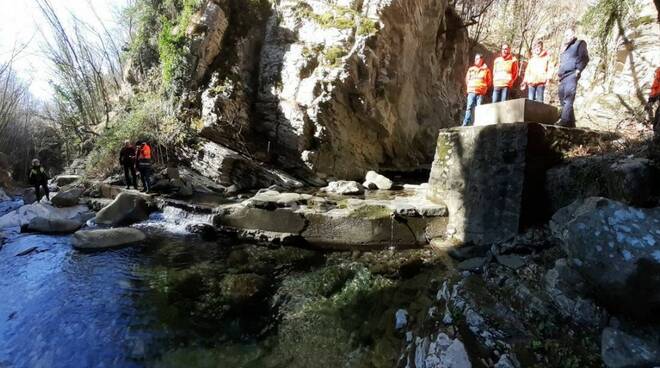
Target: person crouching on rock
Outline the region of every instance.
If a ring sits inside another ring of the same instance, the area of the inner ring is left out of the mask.
[[[465,116],[463,122],[463,126],[472,126],[475,107],[481,105],[484,97],[488,91],[492,80],[492,75],[490,70],[484,61],[482,55],[477,53],[474,60],[474,65],[469,68],[466,75],[467,93],[467,104]]]
[[[130,189],[131,185],[136,189],[138,189],[137,184],[136,172],[135,168],[136,150],[135,146],[129,143],[131,141],[126,140],[121,150],[120,149],[119,161],[124,170],[126,189]]]
[[[138,144],[136,153],[137,157],[137,167],[142,181],[143,191],[149,192],[150,190],[151,161],[152,157],[151,152],[151,148],[147,142],[143,141]]]
[[[49,196],[48,182],[48,177],[44,169],[40,164],[40,161],[37,159],[33,159],[31,169],[28,175],[28,179],[29,183],[33,185],[35,190],[35,194],[38,202],[41,200],[42,196],[40,189],[42,187],[47,200],[50,201]]]

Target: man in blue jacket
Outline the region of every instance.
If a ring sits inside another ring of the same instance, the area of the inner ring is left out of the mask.
[[[569,127],[575,127],[575,117],[573,104],[576,96],[577,85],[582,72],[586,67],[589,61],[587,46],[586,42],[582,40],[578,40],[574,28],[570,28],[565,31],[558,74],[560,80],[559,91],[559,96],[561,107],[561,117],[558,125]]]

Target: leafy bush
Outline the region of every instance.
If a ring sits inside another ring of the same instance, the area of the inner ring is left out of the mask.
[[[347,51],[343,48],[339,46],[332,46],[325,50],[323,55],[326,62],[329,66],[335,67],[339,65],[341,58],[347,55]]]

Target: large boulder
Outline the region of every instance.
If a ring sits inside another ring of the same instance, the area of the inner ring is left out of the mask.
[[[112,248],[141,242],[146,239],[146,235],[140,230],[132,228],[115,228],[111,229],[89,230],[78,231],[73,236],[72,243],[75,249],[86,249],[90,250]]]
[[[29,205],[25,205],[15,210],[0,217],[0,229],[10,227],[19,227],[27,224],[36,217],[41,217],[49,219],[75,219],[79,218],[80,214],[87,212],[88,210],[87,206],[77,206],[61,208],[51,206],[51,205],[43,203],[34,203]]]
[[[24,204],[27,205],[35,203],[37,199],[36,196],[35,189],[33,188],[28,188],[24,190],[23,195],[22,194]]]
[[[563,250],[567,253],[571,265],[577,269],[591,287],[593,296],[599,299],[612,310],[626,312],[638,319],[660,321],[660,208],[641,209],[601,197],[592,197],[587,199],[578,201],[560,210],[552,217],[551,228],[554,236],[559,239]]]
[[[68,207],[77,205],[81,196],[83,195],[84,189],[76,187],[63,191],[57,193],[51,198],[51,202],[54,206],[59,207]]]
[[[80,229],[82,225],[82,222],[74,219],[35,217],[27,224],[26,229],[29,232],[33,232],[49,234],[64,234],[73,233]]]
[[[60,175],[53,180],[54,184],[58,187],[63,187],[81,180],[82,178],[81,176],[77,175]]]
[[[2,188],[0,188],[0,202],[7,201],[11,200],[11,198],[6,194]]]
[[[392,180],[384,176],[373,171],[368,171],[365,177],[365,180],[363,184],[364,188],[372,189],[389,190],[392,188],[393,184]]]
[[[628,333],[618,329],[608,327],[603,330],[601,338],[601,353],[603,361],[608,368],[655,367],[660,366],[660,334],[657,333],[643,336],[634,336]]]
[[[617,158],[605,156],[592,156],[573,159],[566,163],[548,170],[545,181],[545,188],[552,210],[556,211],[570,204],[576,200],[596,196],[601,196],[637,206],[646,206],[652,202],[652,196],[657,189],[658,176],[653,166],[649,160],[644,158]]]
[[[146,220],[150,212],[150,197],[137,192],[122,192],[116,197],[114,201],[99,211],[96,216],[96,223],[100,224],[116,226],[121,225],[126,225]]]

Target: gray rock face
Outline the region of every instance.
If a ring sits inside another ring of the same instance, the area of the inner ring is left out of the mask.
[[[622,203],[599,197],[593,197],[585,200],[578,201],[558,211],[552,218],[551,227],[554,236],[558,238],[573,265],[593,288],[595,297],[600,298],[611,308],[621,309],[632,314],[635,318],[657,320],[660,309],[660,280],[657,276],[660,271],[660,208],[646,209],[633,208]]]
[[[421,339],[418,342],[415,357],[415,367],[426,368],[471,368],[472,366],[464,346],[460,340],[449,338],[445,333],[440,333],[434,341],[430,341],[426,339]]]
[[[366,188],[371,189],[390,190],[393,186],[393,182],[388,178],[373,171],[368,171],[365,177],[365,181],[362,185]]]
[[[84,190],[81,188],[74,188],[59,192],[51,198],[51,202],[54,206],[59,207],[68,207],[77,205],[82,194]]]
[[[192,48],[195,52],[193,64],[194,72],[193,80],[196,84],[205,76],[209,68],[219,54],[223,39],[228,26],[228,18],[225,12],[220,5],[225,2],[221,0],[205,1],[202,9],[192,21],[187,31],[190,37],[193,39]]]
[[[115,228],[111,229],[77,231],[73,236],[72,243],[75,249],[86,249],[90,250],[97,249],[103,249],[117,247],[140,242],[146,240],[146,236],[141,230],[130,228]]]
[[[130,224],[142,221],[148,218],[150,210],[148,201],[149,197],[139,193],[131,192],[121,192],[110,204],[99,211],[96,216],[96,222],[100,224],[116,226]]]
[[[329,183],[325,190],[326,192],[341,195],[354,195],[363,193],[364,189],[362,185],[354,181],[334,181]]]
[[[516,123],[475,127],[443,129],[438,135],[436,155],[430,176],[428,194],[429,199],[448,205],[450,222],[448,228],[458,241],[485,244],[501,242],[514,237],[520,229],[531,224],[541,223],[549,219],[552,213],[547,202],[543,182],[547,169],[561,162],[563,152],[579,145],[591,146],[598,143],[600,139],[611,140],[613,136],[586,130],[563,128],[532,123]]]
[[[651,336],[639,337],[633,336],[623,331],[612,328],[605,328],[602,333],[601,344],[602,355],[603,361],[608,368],[652,367],[660,364],[660,335],[656,334]]]
[[[285,188],[298,188],[304,186],[302,182],[279,170],[270,168],[246,156],[215,143],[207,141],[199,150],[188,152],[191,158],[191,166],[202,175],[219,183],[224,186],[228,187],[234,185],[240,190],[268,187],[272,185],[278,185]]]
[[[545,187],[552,210],[556,211],[563,207],[567,206],[576,200],[596,196],[600,196],[620,201],[629,204],[639,206],[646,206],[651,200],[652,189],[657,187],[657,175],[648,159],[640,158],[612,159],[612,158],[595,156],[574,159],[567,163],[548,170],[545,181]]]
[[[464,102],[462,93],[463,73],[468,64],[467,33],[459,26],[460,20],[447,0],[344,1],[314,0],[285,0],[278,3],[264,30],[260,28],[261,19],[256,16],[248,21],[253,26],[229,51],[238,61],[229,67],[239,72],[239,78],[228,78],[225,72],[209,70],[212,80],[202,94],[202,136],[240,152],[256,152],[261,157],[271,156],[281,167],[307,169],[322,176],[358,179],[370,168],[406,169],[430,161],[433,154],[433,136],[438,128],[455,124],[459,119]],[[230,30],[233,22],[246,14],[227,14]],[[321,14],[333,16],[337,23],[320,21]]]
[[[49,234],[64,234],[73,233],[81,228],[82,224],[80,221],[60,218],[54,218],[36,217],[31,220],[27,226],[27,230],[30,232],[35,232]]]

